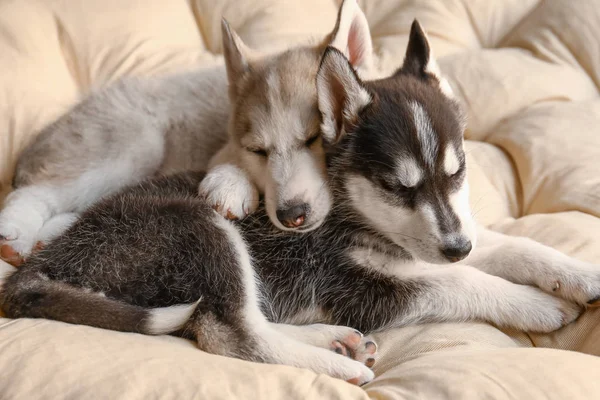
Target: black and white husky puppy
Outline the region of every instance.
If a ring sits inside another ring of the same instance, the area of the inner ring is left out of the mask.
[[[199,347],[208,352],[250,360],[288,364],[360,383],[372,380],[375,345],[353,330],[369,332],[421,322],[483,320],[501,326],[533,331],[553,331],[577,318],[581,305],[595,300],[600,294],[600,268],[577,261],[534,242],[486,233],[480,250],[474,248],[476,230],[468,207],[462,117],[457,105],[443,86],[422,29],[414,22],[403,67],[387,79],[362,83],[343,54],[332,48],[326,51],[317,76],[318,100],[324,138],[332,144],[328,154],[328,169],[335,206],[321,227],[303,234],[281,231],[271,225],[264,208],[240,222],[228,222],[196,195],[202,173],[190,173],[152,180],[98,203],[82,215],[81,219],[4,281],[0,296],[1,305],[8,316],[44,318],[117,330],[155,334],[176,332],[197,341]],[[450,262],[459,263],[451,267],[438,265]]]

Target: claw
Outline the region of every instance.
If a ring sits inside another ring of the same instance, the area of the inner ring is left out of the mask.
[[[232,213],[230,209],[228,209],[226,214],[226,218],[230,220],[234,221],[238,219],[238,217]]]

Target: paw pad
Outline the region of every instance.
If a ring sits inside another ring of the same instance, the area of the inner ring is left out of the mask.
[[[372,368],[376,361],[378,348],[375,342],[366,338],[364,338],[360,332],[356,331],[339,340],[335,340],[331,342],[331,349],[336,353],[360,362],[369,368]]]

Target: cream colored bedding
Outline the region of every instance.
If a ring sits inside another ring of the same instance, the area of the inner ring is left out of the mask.
[[[428,31],[442,69],[469,113],[467,144],[473,209],[479,221],[505,233],[528,236],[580,258],[600,264],[600,3],[596,0],[419,0],[360,0],[373,32],[378,74],[386,74],[401,64],[411,20],[416,17]],[[0,319],[0,399],[66,398],[183,399],[285,398],[380,399],[600,399],[600,358],[579,353],[530,347],[548,347],[600,355],[600,310],[586,312],[576,323],[548,336],[501,331],[484,324],[451,324],[410,327],[378,335],[383,357],[375,368],[379,378],[362,389],[327,377],[288,367],[252,364],[201,353],[186,341],[170,337],[145,337],[47,321]],[[124,75],[151,75],[223,62],[220,53],[220,19],[223,13],[248,44],[261,49],[281,47],[327,33],[334,24],[337,2],[323,0],[1,0],[0,9],[0,192],[7,193],[17,154],[38,129],[56,117],[92,89],[107,84]]]

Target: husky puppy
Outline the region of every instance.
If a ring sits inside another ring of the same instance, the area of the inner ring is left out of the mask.
[[[322,226],[303,234],[282,231],[273,226],[264,207],[240,222],[227,221],[195,194],[203,174],[189,173],[153,180],[93,205],[64,235],[57,238],[7,278],[0,292],[0,302],[9,318],[46,318],[110,329],[151,334],[175,332],[194,339],[204,351],[250,360],[290,364],[363,384],[374,377],[367,367],[374,362],[375,345],[350,330],[369,332],[423,322],[482,320],[504,327],[543,332],[553,331],[577,318],[584,304],[596,301],[600,293],[600,267],[583,263],[529,240],[486,234],[483,245],[473,250],[476,230],[468,208],[462,118],[457,103],[447,95],[422,28],[414,21],[403,67],[387,79],[363,83],[343,54],[332,47],[326,51],[317,76],[318,99],[324,140],[335,144],[326,150],[334,206]],[[327,350],[322,347],[349,353],[354,359]],[[287,324],[313,324],[318,322],[331,325],[292,326]],[[451,267],[438,265],[451,262],[459,264]]]
[[[47,242],[73,222],[76,215],[101,198],[153,175],[214,167],[200,187],[200,193],[223,215],[231,219],[243,217],[257,208],[259,192],[265,195],[267,211],[273,223],[281,229],[304,231],[317,228],[323,221],[332,204],[325,174],[324,154],[320,137],[315,82],[318,65],[327,45],[332,45],[348,55],[356,68],[368,69],[371,63],[372,45],[367,21],[355,0],[345,0],[340,8],[334,30],[319,44],[294,48],[279,54],[263,55],[249,49],[223,20],[223,43],[226,66],[152,79],[128,78],[91,95],[41,132],[19,157],[13,183],[15,191],[8,196],[0,216],[0,256],[14,265],[20,264],[38,242]]]

